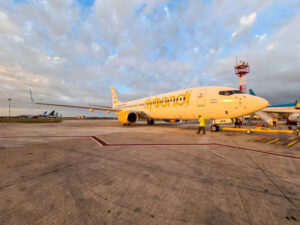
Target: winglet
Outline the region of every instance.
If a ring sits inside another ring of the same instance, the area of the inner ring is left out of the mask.
[[[32,96],[32,91],[30,89],[30,97],[33,104],[34,102],[34,100]]]

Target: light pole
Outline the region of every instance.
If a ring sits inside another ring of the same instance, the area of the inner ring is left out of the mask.
[[[297,109],[299,113],[298,115],[297,128],[298,129],[300,129],[300,102],[298,103],[296,103],[296,105],[295,109]]]
[[[10,118],[10,110],[11,100],[13,100],[9,97],[8,99],[9,103],[9,120]]]

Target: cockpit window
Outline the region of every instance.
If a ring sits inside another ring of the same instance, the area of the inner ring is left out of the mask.
[[[226,91],[219,91],[219,95],[223,95],[228,96],[234,94],[242,94],[242,92],[238,90],[228,90]]]

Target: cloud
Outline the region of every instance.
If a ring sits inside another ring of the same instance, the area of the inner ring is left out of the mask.
[[[2,33],[12,34],[16,34],[18,33],[18,29],[14,23],[10,21],[9,16],[4,12],[0,10],[0,35],[1,33],[4,34]]]
[[[33,110],[27,91],[32,88],[36,100],[69,104],[94,104],[111,105],[110,85],[114,84],[120,96],[120,100],[124,101],[179,89],[207,85],[223,85],[237,87],[238,81],[233,72],[235,56],[248,61],[251,67],[251,73],[247,79],[248,85],[258,90],[259,94],[269,98],[270,102],[286,101],[292,96],[297,96],[298,90],[295,84],[300,81],[295,71],[299,71],[299,54],[295,50],[300,43],[298,22],[300,13],[300,1],[292,0],[285,3],[269,0],[246,0],[242,2],[235,0],[213,1],[184,0],[180,1],[158,0],[130,0],[125,2],[120,0],[97,0],[87,7],[75,1],[36,1],[30,0],[24,3],[14,3],[8,0],[4,0],[0,5],[0,90],[2,98],[0,102],[0,114],[6,114],[7,97],[11,96],[20,110]],[[75,115],[76,111],[64,109],[65,115]],[[283,16],[279,17],[280,10],[284,4],[286,11]],[[269,20],[262,20],[263,15],[270,15]],[[100,111],[92,114],[85,112],[89,115],[102,115]],[[293,5],[289,11],[289,4]]]
[[[247,16],[248,15],[243,15],[245,16],[241,17],[240,22],[241,25],[245,25],[248,26],[252,24],[253,24],[256,19],[256,12],[254,12],[250,14]]]
[[[258,35],[258,34],[254,36],[260,41],[262,41],[266,38],[267,34],[265,33],[266,34]]]
[[[274,44],[270,44],[267,46],[267,50],[271,50],[274,49]]]

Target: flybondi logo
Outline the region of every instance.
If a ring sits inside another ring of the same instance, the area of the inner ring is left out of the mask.
[[[190,96],[192,91],[187,91],[183,94],[180,94],[177,96],[164,97],[160,98],[157,97],[152,100],[149,98],[146,100],[144,105],[146,110],[147,109],[152,110],[152,107],[158,108],[159,107],[167,107],[174,106],[179,105],[177,106],[189,105]]]

